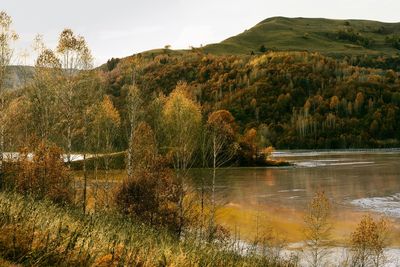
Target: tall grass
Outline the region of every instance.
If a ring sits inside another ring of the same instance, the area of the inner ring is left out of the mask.
[[[239,253],[233,250],[231,244],[224,243],[210,244],[193,238],[188,235],[179,241],[167,232],[159,229],[154,229],[118,214],[109,212],[101,212],[85,216],[79,211],[72,208],[58,206],[48,201],[38,201],[13,193],[1,192],[0,197],[0,259],[28,266],[293,266],[293,263],[274,260],[264,257],[257,253]]]

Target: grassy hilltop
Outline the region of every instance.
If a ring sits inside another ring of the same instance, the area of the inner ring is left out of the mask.
[[[263,44],[267,49],[278,50],[290,50],[319,52],[328,55],[336,56],[349,55],[361,55],[365,54],[378,55],[382,54],[391,55],[400,52],[399,48],[395,48],[392,40],[393,36],[398,39],[400,32],[400,23],[385,23],[376,21],[360,20],[337,20],[318,18],[296,18],[275,17],[264,20],[250,29],[242,33],[227,39],[217,44],[211,44],[204,47],[204,51],[215,54],[250,54],[252,51],[257,53]]]

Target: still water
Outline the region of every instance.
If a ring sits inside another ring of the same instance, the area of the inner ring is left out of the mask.
[[[370,212],[387,216],[393,221],[395,227],[399,229],[400,221],[400,150],[374,150],[370,151],[278,151],[273,154],[274,158],[290,161],[293,165],[292,167],[278,168],[230,168],[217,170],[216,189],[219,201],[226,207],[234,207],[238,210],[265,212],[266,216],[277,218],[276,224],[300,229],[304,212],[308,203],[316,191],[323,190],[332,202],[334,216],[337,223],[338,232],[349,232],[363,214]],[[195,181],[198,188],[200,184],[200,177],[205,177],[206,184],[210,184],[210,172],[206,170],[196,170]],[[232,216],[221,216],[232,218],[230,222],[245,228],[249,220],[241,220]]]

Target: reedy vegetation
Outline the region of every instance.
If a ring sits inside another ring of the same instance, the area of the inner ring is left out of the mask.
[[[0,257],[29,266],[291,266],[291,262],[285,263],[273,262],[257,254],[252,254],[244,256],[233,251],[232,244],[213,244],[202,242],[187,236],[180,241],[173,237],[167,231],[155,230],[145,225],[115,213],[96,213],[91,215],[83,216],[80,210],[66,209],[55,205],[48,201],[38,202],[28,197],[2,192],[0,196]]]

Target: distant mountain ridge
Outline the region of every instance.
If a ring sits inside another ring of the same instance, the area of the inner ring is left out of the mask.
[[[386,23],[377,21],[363,20],[339,20],[319,18],[297,18],[273,17],[262,21],[253,27],[240,34],[229,38],[219,43],[207,45],[202,49],[206,52],[214,54],[248,54],[260,52],[261,45],[267,50],[290,51],[302,51],[319,52],[331,56],[337,57],[357,55],[394,55],[400,53],[400,23]]]
[[[21,87],[23,85],[33,77],[34,73],[34,67],[30,66],[12,65],[14,66],[9,66],[7,69],[7,74],[4,86],[7,89],[14,90]]]

